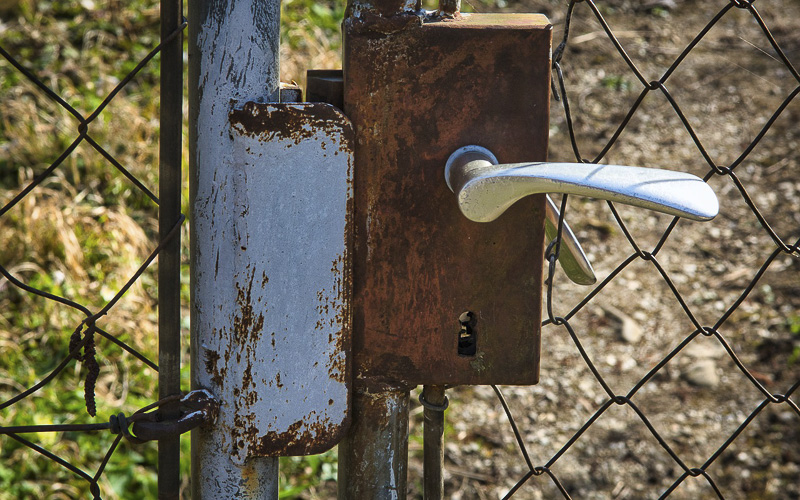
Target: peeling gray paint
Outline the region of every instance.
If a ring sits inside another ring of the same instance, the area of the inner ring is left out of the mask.
[[[189,45],[190,171],[192,303],[191,307],[192,383],[194,388],[206,388],[217,395],[213,388],[225,380],[199,380],[209,360],[203,356],[206,339],[220,333],[218,323],[228,315],[238,293],[234,285],[234,263],[225,256],[231,255],[230,245],[241,236],[233,225],[235,204],[231,192],[232,186],[245,180],[234,169],[233,146],[228,123],[228,115],[235,100],[265,101],[279,89],[278,47],[280,2],[273,0],[193,0],[189,5]],[[278,498],[277,459],[271,458],[234,462],[229,451],[232,442],[221,432],[200,430],[192,434],[192,497],[196,499],[209,498]],[[219,414],[226,415],[232,410],[231,402],[222,400]]]

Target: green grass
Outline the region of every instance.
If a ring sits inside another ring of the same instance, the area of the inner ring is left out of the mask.
[[[157,206],[84,141],[38,188],[0,218],[0,263],[23,283],[77,302],[94,312],[105,306],[156,245]],[[21,0],[16,8],[1,11],[0,45],[85,117],[90,114],[114,88],[158,42],[158,1],[61,2]],[[113,344],[97,336],[97,359],[101,369],[96,389],[98,409],[94,420],[86,413],[83,391],[86,367],[73,360],[57,378],[41,390],[1,412],[2,425],[105,422],[112,413],[131,412],[156,400],[156,373]],[[51,163],[78,135],[78,121],[4,60],[0,63],[0,207],[9,201]],[[67,355],[70,335],[84,317],[79,311],[22,291],[0,277],[0,400],[8,399],[43,378]],[[159,70],[157,57],[135,78],[89,126],[89,135],[155,193],[157,185]],[[337,67],[341,42],[338,34],[344,2],[283,1],[283,70],[301,80],[305,67]],[[87,482],[8,437],[0,436],[0,498],[91,498]],[[157,284],[155,263],[98,325],[154,360],[157,356]],[[99,481],[103,498],[152,498],[156,497],[156,445],[121,442]],[[281,459],[281,498],[313,497],[321,491],[330,492],[336,476],[336,450],[319,456]],[[114,438],[109,432],[27,434],[29,439],[93,475]],[[189,476],[189,435],[182,440],[182,475],[185,495]],[[184,335],[188,335],[188,271],[183,275]],[[188,389],[188,336],[185,343],[183,386]],[[188,264],[188,232],[184,230],[184,261]],[[188,211],[188,186],[184,186],[183,212]]]
[[[95,312],[104,306],[136,270],[154,245],[157,207],[85,142],[44,182],[0,219],[0,263],[25,284],[79,303]],[[0,35],[1,46],[85,117],[157,42],[158,9],[152,1],[140,1],[123,10],[120,3],[87,11],[77,2],[37,2],[35,11],[25,2],[19,10],[3,13],[4,29]],[[72,361],[59,376],[42,390],[2,411],[2,425],[103,422],[113,413],[133,411],[153,401],[155,372],[99,336],[96,340],[100,373],[96,388],[98,415],[94,420],[86,413],[83,382],[87,371],[83,363]],[[4,110],[0,122],[0,204],[5,204],[56,158],[77,136],[78,121],[4,60],[0,64],[0,101]],[[3,401],[38,382],[67,355],[70,335],[83,318],[82,312],[28,293],[0,279],[0,371],[3,375],[0,396]],[[148,186],[156,186],[158,87],[158,67],[154,63],[144,70],[89,127],[89,134]],[[88,482],[8,437],[0,439],[0,498],[90,498]],[[97,324],[154,360],[157,331],[155,266],[151,268],[118,305]],[[104,498],[150,498],[156,496],[155,444],[133,446],[123,441],[102,476],[101,487]],[[109,432],[81,433],[32,433],[23,436],[93,475],[114,438]]]

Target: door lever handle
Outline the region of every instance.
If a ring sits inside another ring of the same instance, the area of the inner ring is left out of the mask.
[[[562,245],[558,258],[562,268],[569,279],[577,284],[586,285],[593,285],[597,280],[590,262],[582,248],[577,238],[572,231],[568,223],[564,220],[562,231]],[[545,234],[549,242],[556,239],[560,214],[558,209],[550,197],[546,194],[545,219]]]
[[[661,169],[627,166],[578,163],[533,163],[499,164],[491,152],[479,146],[466,146],[454,152],[447,161],[444,174],[449,187],[457,196],[460,211],[469,219],[478,222],[493,221],[518,200],[529,195],[541,193],[557,193],[572,194],[623,203],[694,220],[704,221],[712,219],[718,214],[719,204],[713,190],[701,179],[691,174]]]
[[[715,217],[719,209],[718,201],[712,189],[701,179],[691,174],[666,170],[638,167],[576,163],[534,163],[500,164],[490,151],[480,146],[467,146],[459,149],[450,156],[445,167],[445,178],[450,189],[456,194],[460,210],[469,219],[478,222],[493,221],[518,200],[528,195],[553,192],[580,195],[624,203],[695,220],[705,221]],[[589,285],[596,283],[594,271],[579,242],[565,220],[562,231],[562,250],[558,259],[567,276],[575,283]],[[550,240],[556,237],[560,213],[548,195],[546,201],[545,233]]]

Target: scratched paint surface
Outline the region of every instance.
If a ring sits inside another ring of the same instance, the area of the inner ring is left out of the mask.
[[[229,114],[234,102],[265,101],[275,94],[279,85],[279,66],[278,62],[280,2],[276,0],[210,0],[193,2],[187,13],[189,20],[190,201],[191,205],[191,317],[192,387],[207,389],[220,399],[221,381],[212,379],[205,370],[206,348],[219,330],[218,325],[226,318],[232,322],[228,312],[238,293],[232,285],[232,261],[221,260],[217,271],[214,258],[218,250],[231,254],[236,243],[233,233],[231,201],[220,195],[230,188],[233,170],[232,139],[230,133]],[[249,460],[242,465],[241,454],[233,454],[232,433],[234,405],[222,400],[219,421],[213,426],[192,431],[192,499],[239,498],[243,499],[272,498],[278,487],[278,459]]]
[[[197,378],[222,400],[219,423],[226,431],[221,451],[230,453],[239,464],[249,457],[302,455],[320,452],[337,444],[348,423],[350,324],[349,212],[351,208],[352,130],[345,116],[328,104],[260,104],[249,102],[231,109],[228,116],[233,160],[225,172],[220,171],[209,196],[219,211],[211,217],[209,230],[227,234],[203,258],[208,264],[203,273],[212,288],[199,306],[215,308],[210,335],[195,353]]]

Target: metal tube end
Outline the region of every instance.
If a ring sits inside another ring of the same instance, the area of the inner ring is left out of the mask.
[[[481,146],[473,145],[468,145],[458,149],[451,154],[446,163],[444,173],[446,182],[451,191],[454,191],[453,183],[451,178],[454,168],[462,166],[472,161],[479,160],[487,161],[494,165],[499,163],[494,154],[489,150]]]

